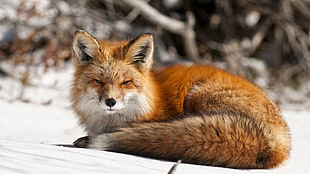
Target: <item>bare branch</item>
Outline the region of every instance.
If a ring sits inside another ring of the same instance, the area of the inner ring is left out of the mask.
[[[260,25],[254,36],[252,37],[250,46],[250,50],[249,55],[256,51],[261,45],[263,40],[266,36],[267,35],[269,30],[273,23],[272,22],[269,18],[265,20],[261,26]],[[245,45],[242,46],[246,47]]]
[[[185,24],[182,22],[172,18],[170,18],[162,14],[157,10],[144,1],[140,0],[120,0],[123,2],[132,7],[138,9],[145,18],[151,22],[154,23],[158,24],[167,30],[168,30],[174,33],[181,34],[183,33],[185,28]]]
[[[130,6],[139,10],[144,17],[151,22],[159,25],[165,29],[171,32],[181,35],[183,38],[184,45],[186,53],[189,59],[190,59],[195,62],[200,62],[197,45],[196,43],[195,36],[194,25],[195,27],[195,20],[193,15],[189,12],[187,14],[187,23],[166,16],[162,14],[157,10],[144,1],[140,0],[121,0],[121,1]]]
[[[304,1],[296,0],[291,0],[291,2],[290,2],[295,8],[299,10],[299,12],[303,14],[305,18],[306,17],[309,21],[310,17],[310,12],[308,8],[307,7],[307,6]]]
[[[294,54],[295,54],[300,65],[308,75],[310,75],[309,70],[310,72],[310,52],[308,48],[306,38],[307,40],[307,35],[306,35],[296,27],[292,24],[287,23],[284,27],[284,29],[287,33],[288,40]]]
[[[188,23],[187,23],[185,32],[182,34],[184,43],[185,50],[187,54],[187,56],[189,56],[192,61],[196,62],[200,62],[201,60],[199,59],[198,50],[198,49],[195,38],[196,36],[195,31],[193,30],[195,23],[195,19],[192,13],[191,12],[187,12],[187,19]]]

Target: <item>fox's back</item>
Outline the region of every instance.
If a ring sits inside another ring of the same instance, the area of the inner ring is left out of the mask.
[[[285,124],[285,122],[280,119],[274,119],[274,117],[281,117],[280,112],[277,107],[273,102],[269,100],[263,90],[255,85],[249,82],[240,76],[234,75],[223,70],[207,65],[201,65],[195,64],[191,65],[179,64],[152,71],[154,75],[161,87],[165,97],[168,100],[169,104],[174,106],[176,113],[198,113],[206,111],[213,111],[241,113],[256,117],[265,121],[280,124]]]

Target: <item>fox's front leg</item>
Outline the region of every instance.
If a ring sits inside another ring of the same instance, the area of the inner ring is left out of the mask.
[[[79,138],[73,142],[73,144],[75,147],[82,148],[88,148],[91,142],[92,137],[90,136],[86,136]]]

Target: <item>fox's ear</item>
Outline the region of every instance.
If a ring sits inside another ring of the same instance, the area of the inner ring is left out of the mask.
[[[128,50],[126,54],[126,59],[136,66],[139,69],[145,71],[143,70],[147,70],[151,68],[153,61],[154,44],[152,35],[148,33],[149,34],[143,34],[138,37],[137,38],[130,41],[127,46],[128,48]]]
[[[78,30],[75,34],[73,44],[73,52],[75,55],[73,56],[73,60],[75,63],[82,64],[86,64],[90,62],[97,57],[101,49],[99,42],[92,36],[86,32],[82,30]]]

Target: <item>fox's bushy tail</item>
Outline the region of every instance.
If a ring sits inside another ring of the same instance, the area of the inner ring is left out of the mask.
[[[244,115],[222,114],[214,113],[207,116],[199,116],[195,115],[186,117],[181,119],[164,122],[141,123],[135,124],[127,128],[123,128],[117,132],[109,134],[103,134],[98,136],[92,140],[91,147],[96,149],[105,150],[128,153],[137,155],[169,160],[182,160],[182,162],[233,168],[272,168],[279,165],[288,158],[290,147],[289,135],[287,130],[263,123],[263,122]]]

